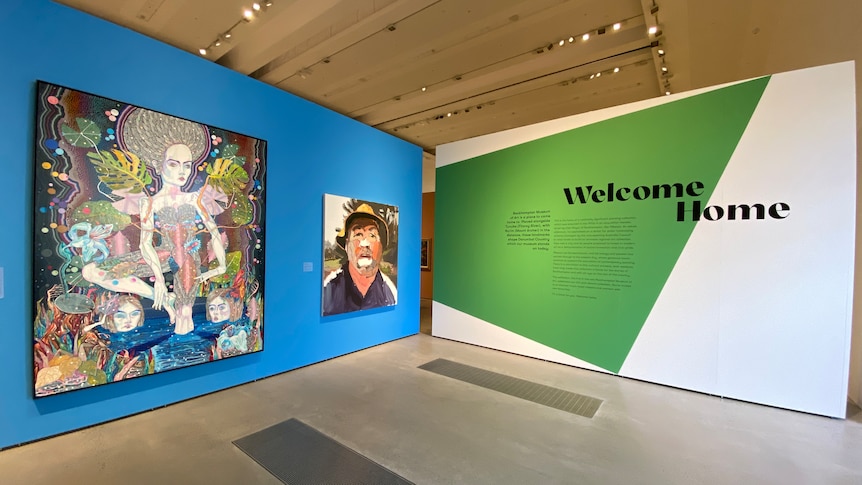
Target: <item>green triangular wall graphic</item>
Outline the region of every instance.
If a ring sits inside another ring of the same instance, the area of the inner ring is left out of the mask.
[[[697,95],[554,135],[439,168],[436,177],[434,300],[610,371],[618,373],[695,226],[690,212],[694,199],[706,206],[770,78],[766,77]],[[684,188],[694,181],[704,184],[699,196],[665,197],[635,200],[630,192],[619,193],[628,200],[580,202],[576,188],[603,190],[647,186],[653,196],[653,185],[681,183]],[[686,222],[677,222],[678,202],[686,203]],[[574,205],[569,203],[563,188],[569,188]]]

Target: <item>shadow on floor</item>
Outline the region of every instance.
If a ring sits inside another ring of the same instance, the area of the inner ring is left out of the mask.
[[[420,299],[420,332],[428,335],[432,335],[432,316],[431,299]]]

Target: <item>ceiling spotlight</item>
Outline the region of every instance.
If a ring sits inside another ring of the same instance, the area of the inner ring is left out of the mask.
[[[259,11],[261,9],[261,5],[258,3],[253,3],[252,7],[255,11]]]
[[[231,38],[232,34],[229,32],[227,33],[223,36],[227,39]]]
[[[655,35],[658,31],[658,30],[657,26],[651,26],[650,28],[649,26],[648,33],[651,35]]]
[[[253,18],[254,14],[254,12],[253,11],[249,9],[245,9],[243,12],[244,19],[247,21],[249,21]]]
[[[449,117],[453,116],[452,115],[451,111],[450,113],[449,111],[446,116]]]
[[[595,74],[591,74],[593,75],[590,75],[589,79],[594,79],[596,77]]]
[[[616,73],[617,73],[621,70],[619,69],[621,68],[618,67],[614,68],[613,72]]]
[[[199,52],[202,56],[206,56],[207,54],[207,50],[205,48],[201,48],[200,47]]]
[[[621,23],[614,23],[612,27],[614,31],[616,31],[620,30],[621,26]]]
[[[589,33],[585,33],[584,35],[583,33],[582,39],[583,41],[587,41],[590,37],[590,35]]]
[[[664,49],[658,49],[657,53],[659,57],[660,56],[664,56],[665,54],[665,53]]]
[[[575,38],[574,40],[574,37],[569,37],[568,42],[570,43],[574,42]]]
[[[272,1],[268,1],[263,4],[267,7],[271,7],[273,4],[273,2]]]
[[[665,94],[665,95],[669,95],[667,96],[671,95],[671,92],[670,91],[666,91]]]
[[[423,86],[421,89],[422,92],[426,92],[427,89],[428,88]]]
[[[565,42],[564,40],[560,40],[558,44],[560,45],[558,46],[562,46],[566,43]]]
[[[595,77],[599,77],[601,76],[601,72],[599,72],[595,74]]]

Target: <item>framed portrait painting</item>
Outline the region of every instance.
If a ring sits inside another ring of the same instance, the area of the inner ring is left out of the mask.
[[[266,141],[46,82],[38,82],[35,127],[33,373],[36,398],[124,380],[263,350],[264,185],[266,169]]]
[[[397,304],[398,244],[398,206],[348,197],[324,194],[323,278],[322,299],[322,315],[326,316],[395,305]]]
[[[420,270],[431,270],[431,239],[422,239],[420,247]]]

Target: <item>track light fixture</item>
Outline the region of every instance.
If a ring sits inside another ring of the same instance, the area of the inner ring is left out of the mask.
[[[649,9],[649,14],[646,21],[649,26],[648,33],[652,38],[650,45],[651,48],[655,49],[653,58],[655,63],[658,68],[657,73],[659,80],[663,85],[665,95],[671,95],[671,88],[669,80],[672,76],[666,64],[666,51],[662,44],[665,41],[659,39],[664,34],[659,27],[661,24],[658,17],[659,7],[654,0],[652,0]]]
[[[260,3],[258,2],[253,3],[251,7],[243,9],[241,18],[225,32],[219,34],[216,39],[207,46],[199,49],[200,56],[205,56],[215,48],[220,46],[224,43],[229,42],[233,35],[232,31],[239,25],[243,23],[249,23],[273,5],[273,1],[268,1]]]
[[[575,35],[564,37],[558,41],[536,49],[536,53],[539,54],[552,50],[556,45],[561,47],[568,43],[575,43],[576,39],[580,39],[583,42],[587,42],[594,36],[600,36],[605,34],[608,32],[615,32],[620,31],[625,23],[632,19],[624,19],[614,23],[599,27],[593,30]]]

